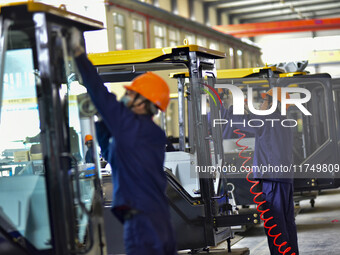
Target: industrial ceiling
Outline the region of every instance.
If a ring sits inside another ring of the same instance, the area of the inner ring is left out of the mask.
[[[340,0],[202,0],[206,11],[210,7],[214,7],[217,9],[219,26],[213,27],[218,30],[238,37],[247,36],[254,36],[269,33],[295,32],[300,31],[311,31],[331,29],[340,29]],[[222,17],[225,13],[228,18],[229,26],[221,24]],[[275,27],[281,30],[271,29]]]
[[[280,21],[287,20],[310,19],[336,17],[340,17],[340,0],[203,0],[205,7],[209,7],[212,6],[216,8],[219,13],[224,13],[228,15],[230,24],[254,23],[261,22]]]

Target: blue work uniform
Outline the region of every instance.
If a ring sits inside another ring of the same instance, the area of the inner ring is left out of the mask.
[[[173,230],[171,225],[168,201],[166,194],[167,179],[163,168],[166,140],[165,133],[152,120],[150,115],[136,115],[122,103],[117,101],[116,96],[108,91],[95,69],[87,58],[85,53],[76,58],[77,65],[89,94],[98,111],[102,115],[103,122],[96,125],[97,129],[98,139],[112,169],[113,193],[113,201],[112,210],[115,215],[124,225],[124,240],[127,255],[147,255],[158,254],[170,255],[177,254]]]
[[[88,163],[94,163],[94,156],[93,147],[92,147],[88,148],[88,149],[85,155],[85,162]]]
[[[285,119],[278,110],[268,116],[263,116],[251,114],[239,115],[233,115],[233,106],[228,109],[227,120],[233,122],[233,128],[238,128],[242,130],[255,135],[255,145],[253,163],[254,178],[261,180],[263,193],[262,198],[267,201],[263,206],[262,210],[269,209],[271,210],[264,214],[264,218],[274,217],[266,224],[267,226],[278,225],[269,233],[274,234],[282,233],[275,243],[280,244],[286,241],[287,245],[281,248],[282,253],[288,246],[292,248],[289,254],[294,252],[298,255],[297,231],[295,223],[293,194],[294,190],[293,185],[293,180],[294,174],[292,165],[293,151],[293,139],[292,132],[290,127],[285,127],[280,123]],[[278,251],[278,247],[273,244],[273,238],[271,238],[266,230],[269,248],[272,255],[283,254]],[[272,170],[269,172],[270,166]],[[257,171],[259,170],[267,170],[265,171]]]
[[[240,138],[240,135],[234,133],[233,131],[237,129],[230,126],[230,121],[223,126],[222,133],[222,138],[225,139],[231,139]],[[228,116],[229,111],[225,107],[221,107],[220,109],[221,113],[221,119],[225,120],[226,118],[227,120]],[[213,124],[211,120],[211,114],[212,113],[208,112],[207,117],[209,125],[208,127],[209,129],[209,133],[211,134],[213,126]],[[255,136],[251,133],[249,133],[245,132],[247,138],[252,137],[254,137]]]

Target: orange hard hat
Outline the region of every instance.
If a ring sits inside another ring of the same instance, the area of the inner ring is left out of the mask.
[[[264,100],[268,94],[269,96],[273,97],[273,88],[271,89],[265,93],[261,93],[261,96]],[[281,87],[276,87],[277,89],[277,99],[280,103],[281,101],[281,95],[282,95],[281,91]],[[290,97],[290,96],[287,92],[286,94],[286,99],[289,99]],[[287,108],[291,105],[287,105],[286,108],[289,109]]]
[[[159,76],[151,72],[147,72],[135,78],[129,86],[124,86],[127,90],[131,90],[136,92],[144,97],[150,101],[160,109],[160,110],[165,111],[168,105],[170,99],[169,96],[170,92],[167,83]]]
[[[85,145],[88,141],[92,141],[93,139],[92,135],[89,134],[85,136]]]
[[[273,89],[270,89],[269,91],[265,93],[261,93],[261,96],[264,100],[268,94],[270,96],[272,97],[273,95]],[[277,98],[281,103],[281,87],[277,87]],[[286,98],[289,99],[290,97],[288,93],[286,93]]]

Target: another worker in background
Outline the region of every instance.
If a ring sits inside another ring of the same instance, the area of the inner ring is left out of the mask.
[[[292,131],[290,127],[283,127],[280,122],[286,118],[281,115],[281,88],[277,88],[278,107],[274,113],[265,116],[248,113],[244,115],[233,115],[233,105],[228,109],[228,119],[239,123],[245,120],[245,125],[234,125],[232,126],[255,135],[255,146],[253,164],[254,174],[254,178],[261,181],[263,194],[262,198],[267,201],[263,206],[262,210],[271,209],[263,215],[266,219],[273,217],[266,225],[271,226],[278,225],[270,231],[270,235],[282,234],[276,239],[275,243],[279,245],[287,241],[287,244],[280,249],[282,252],[291,247],[289,254],[296,253],[294,254],[299,255],[297,237],[297,232],[295,223],[293,193],[293,172],[273,171],[262,171],[264,166],[286,166],[290,167],[292,163],[293,149]],[[273,97],[273,88],[266,93],[262,93],[263,102],[260,107],[260,110],[266,110],[271,108]],[[274,244],[274,238],[270,237],[266,228],[268,243],[271,255],[282,254]],[[247,124],[250,119],[263,120],[264,124],[260,127],[252,127]],[[265,121],[265,119],[275,119],[280,121]],[[285,98],[289,98],[288,92]]]
[[[93,139],[92,135],[89,134],[85,136],[85,144],[87,147],[87,151],[85,155],[85,163],[94,163],[94,154]]]
[[[126,92],[121,101],[117,101],[116,96],[108,91],[95,69],[87,58],[84,50],[80,45],[80,35],[72,29],[71,44],[78,68],[82,76],[84,84],[103,121],[96,124],[99,143],[112,168],[113,193],[113,205],[112,210],[115,215],[124,225],[124,234],[125,250],[128,255],[170,255],[177,254],[173,230],[171,225],[168,201],[165,191],[167,186],[167,181],[163,166],[165,155],[166,136],[163,130],[153,122],[152,117],[160,110],[165,111],[169,101],[169,89],[165,81],[156,74],[149,72],[141,75],[134,79],[130,86],[125,86]]]

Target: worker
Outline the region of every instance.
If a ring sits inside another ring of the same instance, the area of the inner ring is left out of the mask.
[[[94,163],[94,154],[93,139],[92,135],[89,134],[85,136],[85,144],[87,147],[87,151],[85,155],[85,162],[88,163]]]
[[[163,166],[165,155],[166,136],[163,130],[153,122],[152,117],[160,110],[165,111],[169,102],[169,89],[165,81],[156,74],[148,72],[135,78],[129,86],[125,86],[126,92],[120,101],[117,101],[116,96],[108,91],[95,69],[87,58],[83,48],[80,44],[80,36],[73,28],[70,45],[85,86],[103,121],[95,125],[102,130],[96,132],[102,136],[98,138],[102,151],[108,152],[108,161],[112,168],[113,194],[113,203],[112,210],[114,214],[124,225],[124,241],[126,253],[130,255],[170,255],[177,254],[175,240],[170,218],[170,212],[166,193],[167,181]]]
[[[291,246],[290,254],[294,253],[298,255],[298,251],[297,232],[295,223],[293,193],[293,171],[287,172],[264,171],[263,166],[271,167],[280,166],[286,166],[290,167],[292,163],[293,151],[292,131],[290,127],[283,127],[280,122],[286,118],[281,115],[281,88],[277,88],[278,108],[271,114],[266,116],[247,113],[244,115],[233,115],[233,105],[228,110],[228,119],[235,123],[243,123],[232,126],[255,135],[255,146],[253,162],[253,170],[254,178],[261,181],[262,187],[262,199],[267,201],[260,210],[270,209],[264,215],[264,219],[273,218],[265,224],[269,227],[276,224],[278,225],[269,232],[272,235],[282,234],[276,239],[275,243],[279,245],[287,241],[287,244],[280,249],[282,252]],[[266,93],[261,94],[263,101],[259,110],[266,110],[271,108],[273,97],[273,88]],[[278,247],[274,245],[274,238],[270,237],[267,228],[265,230],[271,255],[281,254],[278,249]],[[260,127],[252,127],[247,124],[250,119],[263,120],[264,125],[257,125]],[[265,119],[279,119],[279,121],[265,121]],[[288,92],[285,98],[289,98]]]

